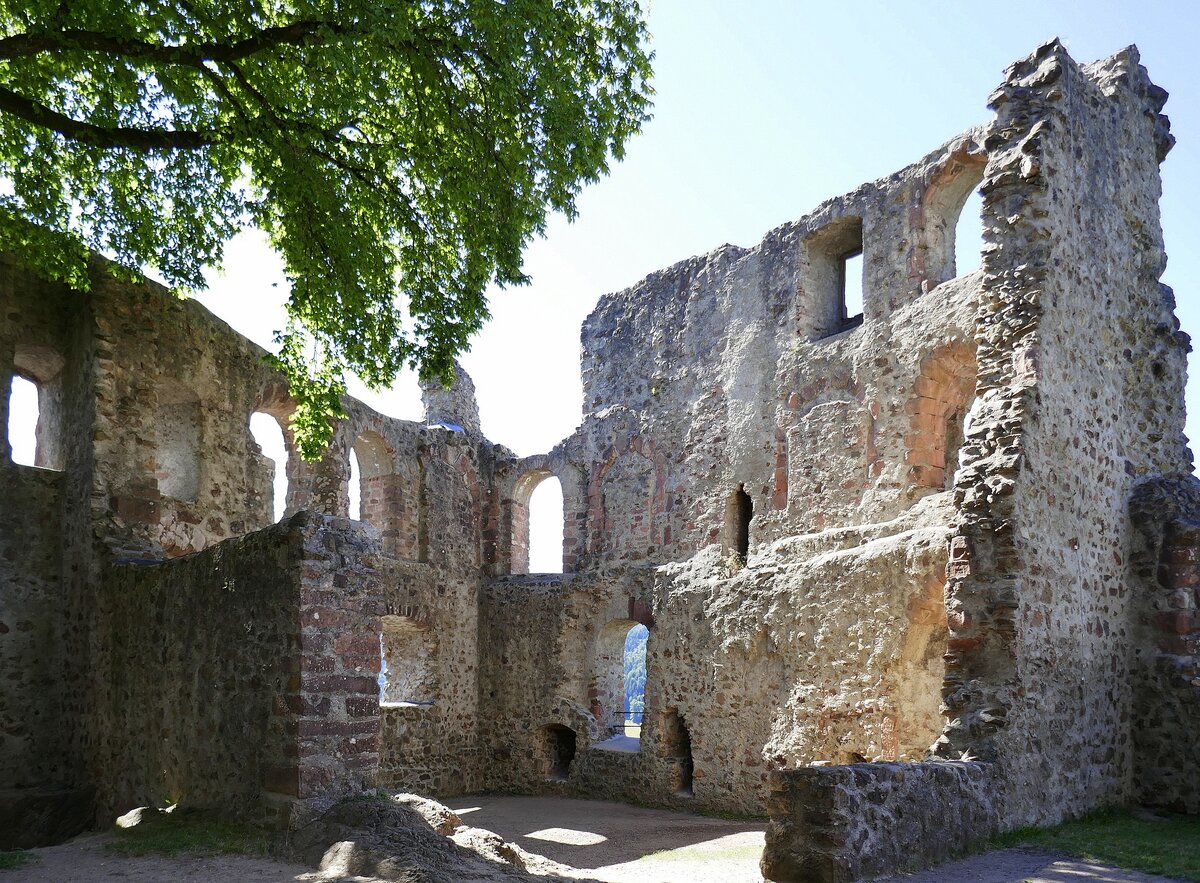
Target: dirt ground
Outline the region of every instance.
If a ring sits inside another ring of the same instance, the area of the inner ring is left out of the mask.
[[[488,796],[446,801],[467,825],[491,830],[526,850],[581,870],[579,876],[611,883],[762,883],[757,867],[764,840],[764,823],[730,821],[594,801],[541,798]],[[308,867],[265,859],[236,856],[176,859],[161,857],[123,858],[105,852],[106,835],[94,833],[55,847],[36,850],[37,863],[15,871],[0,872],[0,883],[99,883],[110,880],[125,883],[286,883],[330,880]],[[887,879],[893,883],[1169,883],[1166,878],[1128,872],[1041,852],[1015,849],[991,852],[943,865],[930,871]]]

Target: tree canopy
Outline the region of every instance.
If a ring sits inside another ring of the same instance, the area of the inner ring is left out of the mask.
[[[601,175],[648,118],[650,61],[639,0],[22,0],[0,4],[0,249],[10,249],[51,277],[84,287],[88,249],[105,253],[129,268],[152,267],[179,290],[203,287],[202,268],[220,264],[224,243],[245,224],[260,226],[280,253],[292,288],[278,362],[288,376],[298,407],[292,423],[304,457],[320,456],[328,442],[348,368],[374,388],[387,387],[405,364],[427,377],[451,378],[453,360],[487,317],[486,287],[523,283],[521,251],[554,210],[573,217],[579,188]]]

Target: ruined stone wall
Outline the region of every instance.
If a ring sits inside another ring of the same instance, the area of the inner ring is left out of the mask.
[[[287,697],[300,691],[291,679],[298,679],[300,574],[296,566],[301,550],[299,535],[282,526],[219,544],[198,554],[160,563],[124,564],[110,567],[97,591],[95,631],[99,651],[93,662],[96,699],[95,741],[102,821],[133,807],[174,802],[252,813],[274,777],[273,768],[285,762],[295,709],[287,708]]]
[[[71,551],[87,534],[87,518],[78,513],[86,508],[90,438],[84,430],[90,409],[79,393],[90,377],[80,328],[86,324],[87,306],[78,304],[79,296],[60,285],[51,285],[24,271],[11,255],[0,255],[0,425],[4,430],[0,445],[0,610],[0,764],[0,779],[9,789],[41,785],[72,786],[84,784],[69,726],[82,705],[84,689],[77,679],[85,647],[65,625],[72,594],[69,586],[81,578]],[[8,438],[9,392],[14,373],[36,384],[39,394],[36,467],[12,464]]]
[[[1200,616],[1196,615],[1200,602],[1200,482],[1192,475],[1177,475],[1148,480],[1136,488],[1129,512],[1137,530],[1131,559],[1141,593],[1135,606],[1138,643],[1134,674],[1134,788],[1138,802],[1185,812],[1200,812],[1200,799],[1191,770],[1200,769]]]
[[[774,881],[814,881],[818,883],[849,883],[903,870],[911,870],[961,854],[969,844],[985,842],[1001,829],[1002,810],[993,767],[971,762],[929,762],[916,764],[863,764],[790,770],[775,776],[768,804],[771,820],[761,868],[765,878]]]
[[[752,503],[751,547],[800,533],[893,519],[923,493],[944,489],[946,421],[961,423],[974,388],[973,328],[978,277],[953,280],[953,228],[963,201],[981,175],[983,157],[976,133],[968,133],[905,170],[824,204],[804,218],[773,231],[754,249],[726,247],[652,275],[631,289],[604,297],[583,327],[584,425],[563,447],[563,456],[588,478],[584,567],[611,562],[659,562],[684,559],[712,543],[731,551],[727,514],[731,496],[741,487]],[[864,252],[864,317],[830,319],[841,308],[842,290],[833,265],[855,248]]]
[[[493,787],[564,790],[673,803],[678,764],[655,731],[684,721],[691,739],[695,804],[752,812],[767,794],[769,769],[807,764],[919,758],[938,737],[946,630],[942,584],[948,526],[955,518],[947,488],[975,387],[975,322],[982,274],[955,276],[953,228],[964,200],[981,176],[985,152],[973,131],[890,177],[872,182],[771,233],[753,250],[729,246],[655,274],[627,291],[604,297],[582,330],[586,419],[578,432],[546,456],[501,465],[501,571],[522,569],[526,488],[544,474],[558,475],[564,485],[566,569],[590,576],[565,595],[537,591],[518,599],[523,583],[506,581],[488,589],[480,625],[485,647],[483,696],[488,745],[496,754]],[[606,736],[612,711],[588,692],[613,692],[578,676],[597,667],[597,635],[616,622],[626,594],[648,605],[654,620],[648,646],[647,719],[640,758],[593,754],[597,731]],[[580,760],[566,782],[545,782],[546,727],[575,729]],[[865,253],[863,318],[841,316],[840,258],[857,247]],[[622,588],[626,569],[666,563],[632,596]]]
[[[63,702],[61,645],[57,631],[58,609],[62,603],[60,562],[61,474],[0,462],[0,498],[8,501],[0,511],[0,668],[5,674],[0,680],[0,779],[9,787],[26,787],[60,779],[62,773],[61,712]]]
[[[488,788],[576,794],[755,813],[768,792],[768,771],[778,766],[921,757],[942,729],[936,701],[941,687],[945,626],[941,595],[949,514],[943,494],[897,522],[776,545],[768,567],[749,566],[730,575],[712,548],[689,563],[657,569],[594,572],[570,578],[537,577],[500,579],[486,585],[480,617],[484,741],[491,751]],[[634,622],[648,623],[646,706],[639,751],[631,756],[599,748],[622,719],[619,694],[605,680],[620,679],[622,645]],[[576,731],[577,759],[564,782],[549,768],[546,729],[557,725]],[[681,722],[689,735],[693,779],[687,799],[679,798],[680,754],[672,734]]]
[[[95,423],[97,526],[117,557],[175,556],[201,550],[223,539],[266,526],[273,521],[269,493],[272,465],[261,456],[248,428],[252,412],[271,409],[280,378],[262,362],[263,350],[236,334],[195,302],[181,301],[152,283],[133,285],[106,278],[93,288],[98,378]]]
[[[1046,822],[1129,798],[1132,778],[1131,674],[1137,629],[1129,562],[1132,537],[1126,503],[1138,477],[1190,466],[1182,431],[1183,350],[1175,338],[1172,305],[1157,281],[1164,264],[1157,212],[1158,164],[1167,149],[1156,115],[1163,98],[1129,51],[1080,69],[1055,42],[1014,66],[992,100],[998,115],[987,142],[994,147],[983,187],[993,249],[986,254],[987,289],[999,321],[980,321],[981,433],[967,434],[967,471],[959,482],[964,514],[950,585],[953,662],[947,702],[957,719],[948,740],[1002,760],[1012,802],[1007,824]]]

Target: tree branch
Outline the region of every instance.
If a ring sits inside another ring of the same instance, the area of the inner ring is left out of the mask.
[[[285,45],[298,45],[324,31],[343,36],[366,33],[353,24],[322,20],[302,20],[285,25],[267,28],[247,37],[234,38],[226,42],[205,42],[175,45],[167,45],[80,29],[66,29],[49,32],[16,34],[0,40],[0,59],[9,60],[46,53],[75,50],[96,51],[123,57],[138,58],[170,64],[193,65],[202,61],[230,62],[240,60],[267,49]]]
[[[213,145],[225,139],[225,133],[215,130],[204,131],[192,130],[149,129],[131,127],[107,127],[77,120],[0,86],[0,113],[9,113],[35,125],[52,130],[65,137],[84,144],[107,149],[126,148],[142,151],[169,150],[193,150]]]

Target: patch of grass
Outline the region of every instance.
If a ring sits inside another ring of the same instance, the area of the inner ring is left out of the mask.
[[[13,851],[0,851],[0,871],[15,870],[20,868],[35,861],[35,855],[30,852],[22,850],[15,850]]]
[[[1102,862],[1120,867],[1200,882],[1200,816],[1165,815],[1160,819],[1140,817],[1127,810],[1104,810],[1050,829],[1021,829],[999,836],[993,843],[997,848],[1023,846],[1066,852],[1082,858]]]
[[[267,830],[243,823],[219,819],[198,813],[178,812],[168,814],[147,812],[143,821],[133,827],[113,829],[114,838],[105,845],[108,850],[124,856],[135,857],[156,854],[171,856],[182,855],[212,855],[233,854],[266,855],[269,850],[272,835]]]

